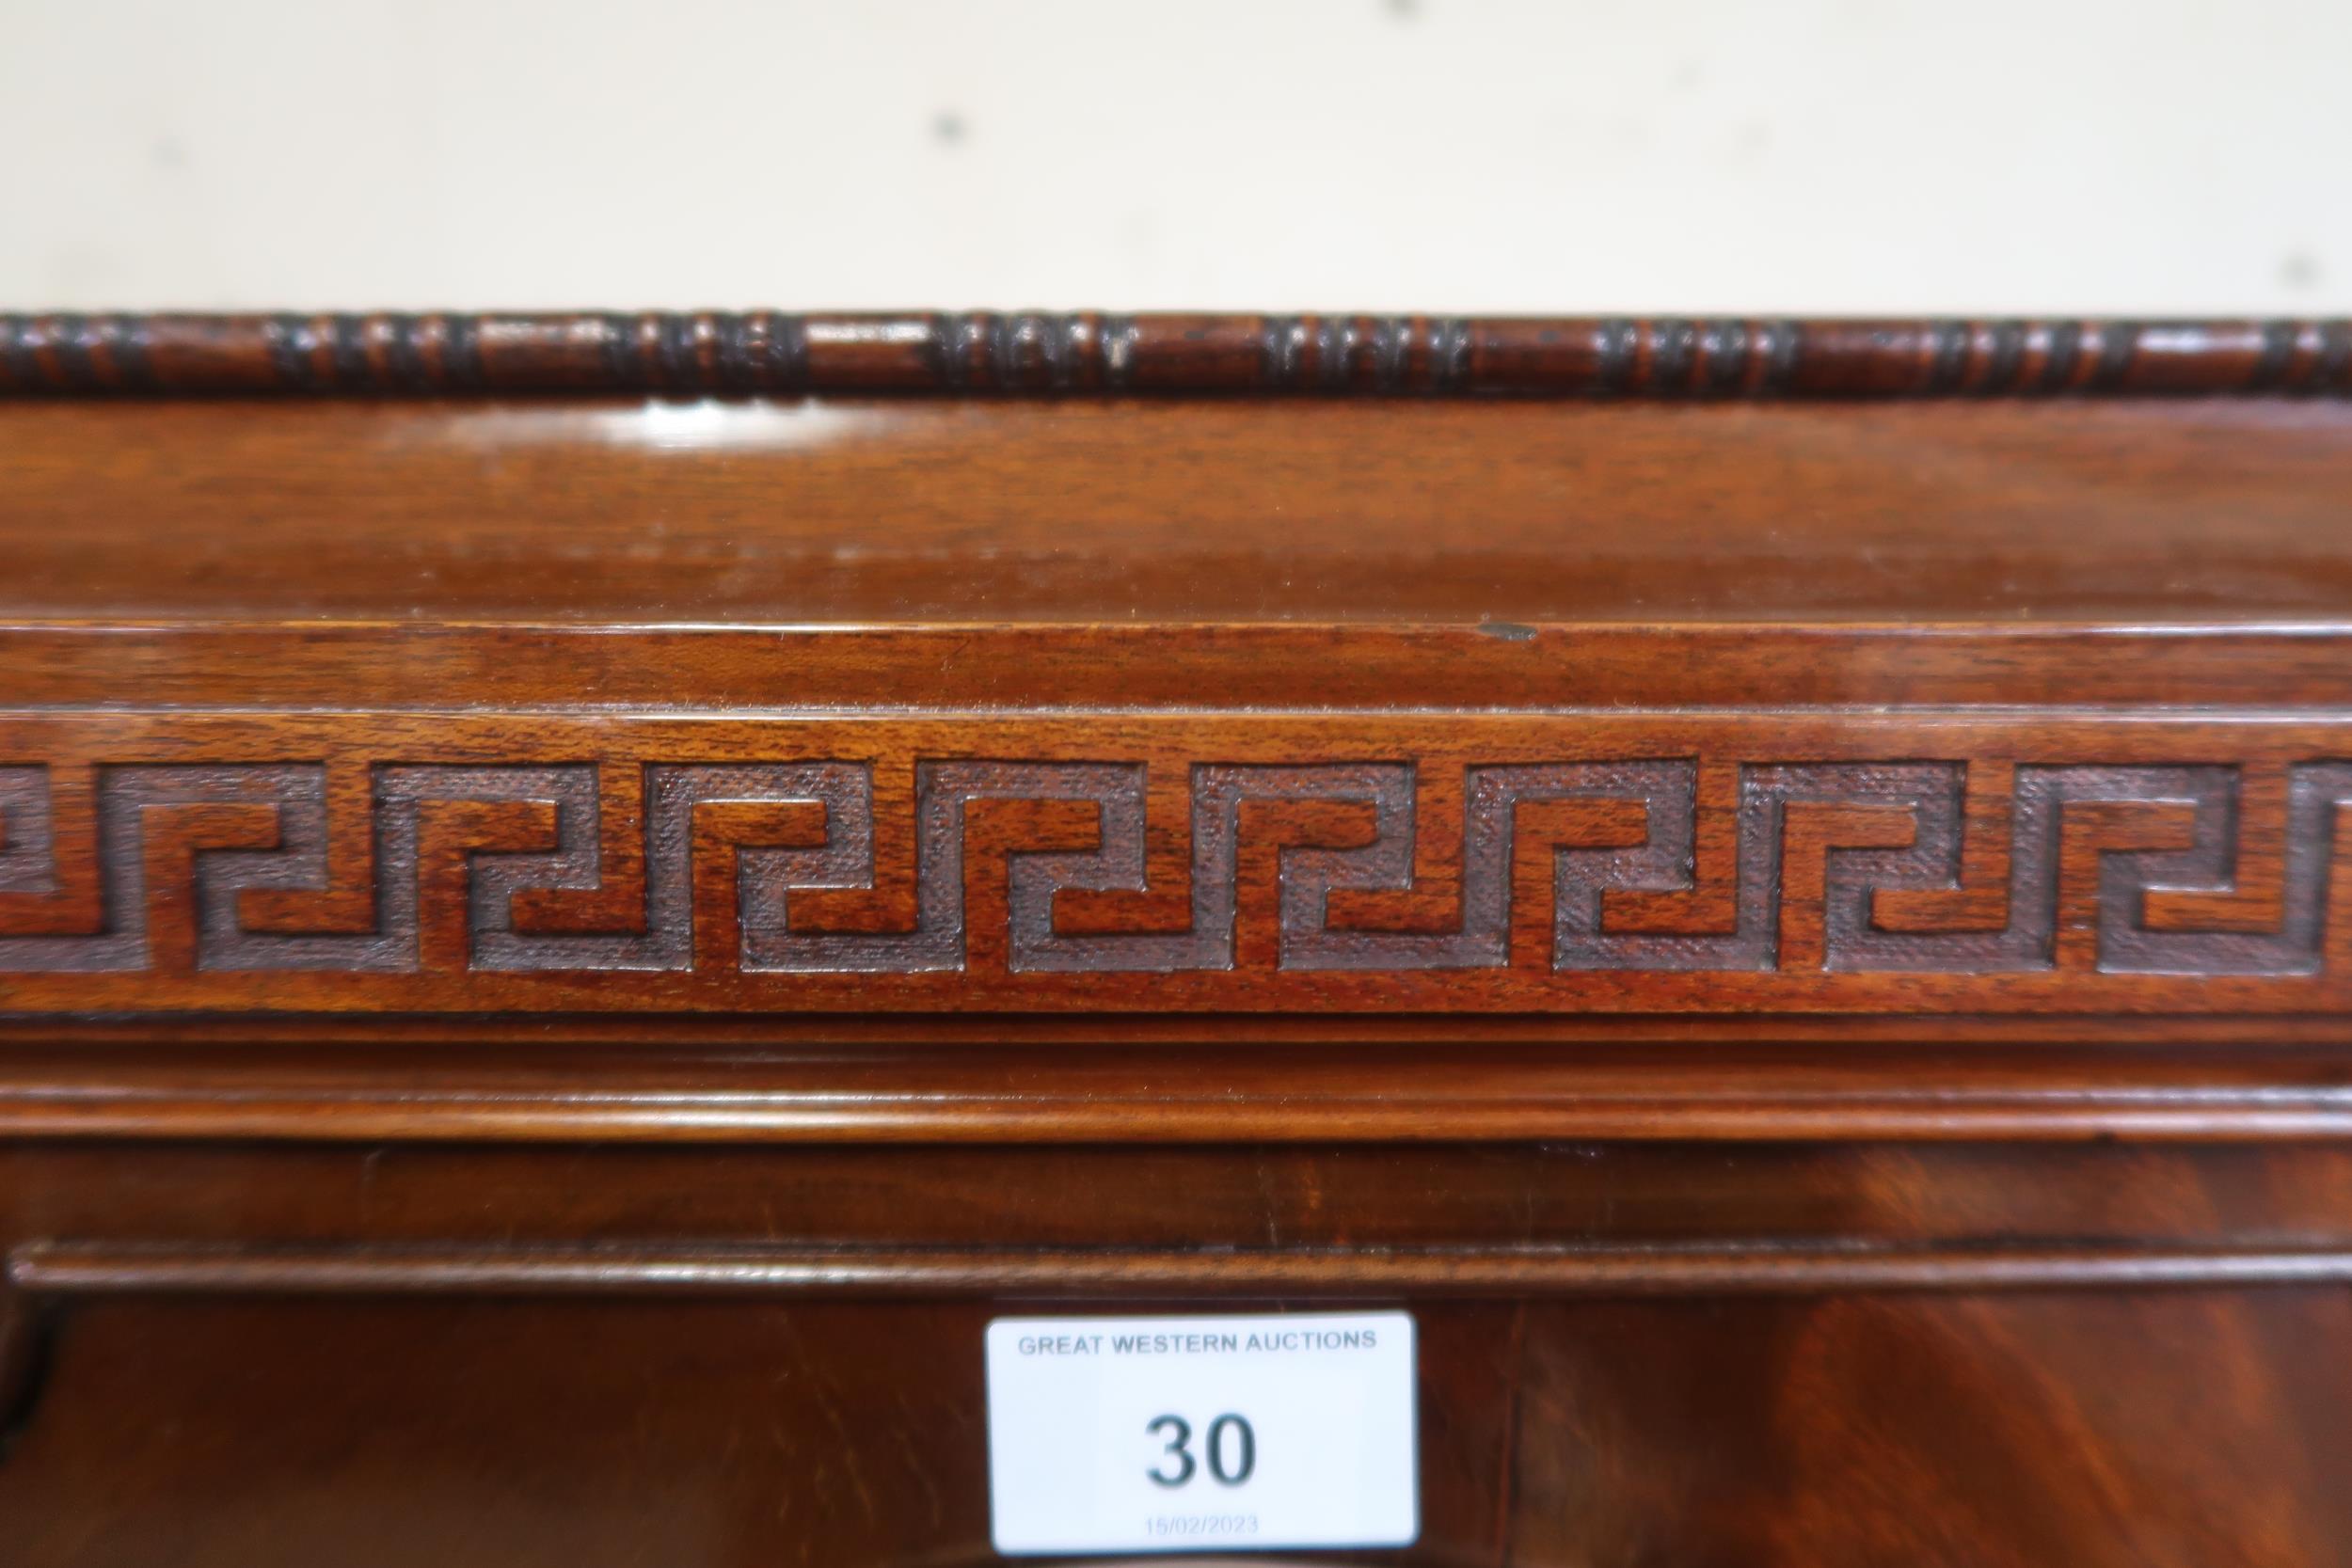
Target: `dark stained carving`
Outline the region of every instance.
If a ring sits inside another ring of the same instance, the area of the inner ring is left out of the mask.
[[[2264,802],[2249,801],[2244,768],[2230,765],[1708,760],[1187,762],[1158,777],[1145,761],[914,760],[910,784],[882,791],[870,756],[791,761],[344,764],[340,795],[322,763],[231,761],[0,767],[0,975],[252,974],[716,975],[789,1004],[795,983],[813,976],[961,977],[991,968],[1014,997],[1089,976],[1187,975],[1233,1006],[1263,1005],[1252,973],[1285,975],[1279,1005],[1311,1005],[1344,974],[1422,976],[1436,1006],[1581,1007],[1580,982],[1626,1004],[1678,974],[1803,980],[1817,1002],[1842,976],[1929,976],[1965,1002],[2010,976],[2312,980],[2326,969],[2339,808],[2352,804],[2352,763],[2312,758],[2278,769]],[[2267,900],[2263,919],[2151,917],[2150,899]],[[335,919],[252,918],[270,900],[325,900],[340,884],[351,892]],[[1160,910],[1142,920],[1069,919],[1072,898]],[[2278,847],[2264,894],[2244,859],[2258,838]],[[1060,813],[980,832],[975,812]],[[594,914],[549,916],[565,900],[591,902]]]
[[[2342,321],[2188,321],[1527,319],[1351,315],[1128,316],[1092,312],[794,313],[759,310],[568,314],[350,313],[236,316],[0,314],[0,394],[173,393],[426,394],[580,391],[726,397],[872,392],[961,395],[1199,394],[1693,397],[2217,394],[2342,394],[2352,390],[2352,323]]]

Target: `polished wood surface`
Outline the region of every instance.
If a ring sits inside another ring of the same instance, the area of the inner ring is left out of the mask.
[[[0,1467],[0,1497],[26,1563],[361,1562],[988,1560],[978,1333],[993,1314],[1343,1299],[1408,1302],[1421,1326],[1423,1535],[1396,1562],[2306,1563],[2338,1561],[2346,1537],[2345,1346],[2344,1152],[2327,1146],[2154,1151],[2109,1144],[2036,1153],[1987,1147],[1599,1144],[1277,1149],[1235,1144],[1166,1148],[774,1150],[246,1147],[17,1148],[5,1168],[9,1224],[84,1235],[78,1255],[21,1249],[15,1276],[47,1302],[39,1398]],[[1517,1276],[1464,1296],[1429,1275],[1402,1286],[1398,1259],[1509,1260]],[[701,1268],[634,1272],[647,1237],[702,1236]],[[2281,1254],[2338,1246],[2336,1273],[2245,1267],[2252,1237]],[[1106,1237],[1191,1270],[1184,1277],[1105,1265]],[[774,1267],[780,1236],[800,1238],[799,1269]],[[997,1239],[988,1259],[954,1250],[973,1234]]]
[[[1697,405],[1542,404],[958,401],[381,403],[12,401],[0,417],[8,483],[0,613],[9,620],[199,621],[465,623],[861,628],[867,634],[1051,623],[1110,640],[1225,626],[1487,626],[1489,639],[1558,623],[1664,628],[1955,624],[2048,633],[2056,625],[2343,626],[2352,616],[2352,404],[2330,400]],[[928,659],[957,693],[989,674],[1017,690],[1057,644],[1032,638],[1009,660]],[[1411,680],[1441,680],[1466,637],[1418,660]],[[1327,679],[1348,680],[1351,663],[1299,643]],[[1758,662],[1745,673],[1752,689],[1785,676]],[[1675,691],[1653,685],[1631,700],[1674,705]],[[273,658],[255,657],[245,677],[270,680]],[[802,698],[780,680],[770,703]]]
[[[961,1031],[903,1013],[852,1021],[736,1019],[714,1031],[696,1019],[567,1019],[558,1045],[542,1020],[501,1033],[473,1022],[404,1021],[387,1037],[379,1017],[280,1020],[273,1040],[249,1022],[177,1021],[168,1044],[144,1044],[127,1022],[65,1038],[20,1038],[0,1061],[0,1135],[57,1141],[156,1136],[339,1144],[388,1139],[442,1143],[904,1144],[1507,1143],[1565,1139],[2075,1142],[2101,1138],[2252,1143],[2334,1136],[2352,1130],[2352,1096],[2335,1020],[2180,1020],[2158,1047],[2106,1020],[1840,1021],[1845,1050],[1826,1050],[1817,1020],[1741,1019],[1736,1039],[1715,1017],[1586,1020],[1581,1032],[1539,1019],[1365,1020],[1338,1038],[1318,1020],[1155,1017],[1101,1021],[968,1015]]]
[[[988,1309],[968,1305],[759,1308],[702,1304],[123,1302],[87,1304],[64,1320],[50,1349],[55,1409],[20,1437],[0,1480],[19,1561],[106,1568],[241,1568],[251,1563],[616,1565],[649,1561],[989,1563],[977,1343]],[[1431,1564],[1590,1562],[1860,1568],[1902,1563],[2287,1568],[2339,1561],[2352,1521],[2341,1401],[2351,1320],[2342,1289],[2216,1294],[1434,1306],[1418,1310],[1424,1396],[1422,1544],[1339,1560]],[[72,1513],[56,1505],[102,1477],[104,1501]]]
[[[989,1562],[980,1333],[999,1314],[1383,1304],[1419,1323],[1422,1537],[1364,1560],[1438,1566],[2352,1564],[2352,428],[2337,324],[1692,324],[925,316],[876,322],[753,317],[2,318],[0,442],[0,1561],[31,1567]]]

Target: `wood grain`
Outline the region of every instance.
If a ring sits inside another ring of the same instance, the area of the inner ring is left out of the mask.
[[[940,700],[1090,671],[1163,702],[1184,700],[1152,668],[1152,634],[1215,650],[1224,626],[1291,626],[1298,669],[1354,686],[1348,654],[1316,647],[1306,628],[1461,629],[1372,669],[1408,700],[1484,636],[1486,670],[1551,664],[1512,639],[1551,623],[1653,627],[1704,643],[1713,626],[1875,628],[1878,656],[1919,623],[2055,637],[2075,625],[2231,631],[2167,662],[2169,679],[2245,659],[2233,638],[2352,625],[2352,405],[2331,400],[1705,405],[1415,403],[680,402],[610,399],[405,403],[194,401],[12,401],[0,414],[0,619],[86,622],[143,637],[154,622],[266,621],[293,657],[255,645],[244,668],[258,681],[362,620],[448,637],[447,623],[486,624],[505,651],[461,673],[495,686],[513,649],[548,624],[697,630],[840,627],[885,643],[938,626],[926,653],[941,687],[898,688],[895,700]],[[1756,658],[1713,689],[1811,680],[1798,661]],[[792,664],[767,658],[754,704],[801,701]],[[1055,630],[991,651],[956,637],[1007,624]],[[1999,696],[1961,700],[2042,700],[2025,673]],[[343,664],[340,696],[365,690],[369,669]],[[665,697],[613,700],[695,701],[694,682],[672,681]],[[1227,662],[1246,669],[1259,644],[1241,642]]]
[[[936,1145],[940,1144],[1438,1144],[1559,1140],[2275,1141],[2337,1137],[2352,1132],[2352,1078],[2337,1047],[2273,1043],[2277,1023],[2207,1022],[2225,1042],[2149,1048],[2144,1021],[2098,1020],[2129,1052],[2047,1039],[1924,1047],[1798,1021],[1794,1039],[1494,1042],[1451,1023],[1432,1041],[1309,1037],[1232,1018],[1195,1022],[1200,1038],[1175,1050],[1139,1037],[1175,1034],[1167,1020],[1066,1021],[1060,1046],[949,1039],[919,1017],[898,1026],[932,1037],[913,1046],[832,1020],[826,1044],[764,1042],[746,1020],[735,1043],[599,1041],[567,1020],[564,1038],[443,1040],[451,1026],[389,1045],[336,1034],[327,1020],[281,1020],[290,1039],[256,1043],[248,1022],[194,1050],[196,1025],[176,1022],[171,1042],[138,1047],[105,1038],[46,1042],[24,1026],[0,1061],[0,1136],[58,1140],[531,1143]],[[995,1027],[1038,1041],[1039,1023],[1016,1018]],[[618,1020],[608,1030],[644,1035],[637,1020]]]
[[[33,1296],[141,1293],[556,1295],[581,1292],[615,1297],[657,1293],[866,1299],[972,1295],[1041,1300],[1311,1301],[1323,1299],[1695,1295],[2310,1286],[2352,1283],[2352,1250],[2227,1247],[2196,1249],[1979,1246],[1905,1251],[1833,1247],[1615,1249],[1283,1250],[1243,1253],[933,1249],[660,1248],[335,1250],[44,1243],[19,1247],[7,1260],[9,1283]]]
[[[401,1568],[423,1560],[469,1568],[616,1568],[656,1558],[740,1568],[766,1561],[989,1563],[985,1475],[965,1457],[985,1409],[975,1344],[993,1307],[980,1304],[814,1304],[787,1313],[745,1303],[166,1301],[85,1302],[56,1334],[51,1404],[0,1468],[0,1501],[26,1568],[150,1568],[163,1555],[193,1568],[242,1568],[257,1560]],[[1420,1544],[1380,1559],[1410,1564],[1674,1561],[1707,1568],[1982,1568],[2308,1567],[2335,1560],[2352,1520],[2341,1402],[2330,1401],[2352,1313],[2340,1289],[2287,1289],[2235,1297],[2211,1292],[1434,1305],[1419,1315],[1426,1449]],[[70,1513],[58,1503],[103,1472],[108,1506]]]
[[[2342,1289],[2280,1282],[2243,1261],[2258,1236],[2287,1261],[2352,1241],[2341,1145],[2194,1149],[1558,1145],[1259,1152],[1245,1146],[707,1150],[203,1146],[150,1152],[13,1144],[0,1186],[10,1227],[103,1243],[66,1259],[211,1259],[247,1246],[258,1267],[205,1279],[92,1272],[51,1297],[44,1388],[0,1471],[0,1495],[26,1562],[288,1560],[349,1535],[355,1560],[529,1561],[555,1543],[596,1563],[693,1543],[707,1560],[986,1557],[978,1334],[989,1316],[1036,1311],[1083,1281],[1110,1311],[1166,1306],[1088,1268],[1106,1237],[1200,1275],[1230,1245],[1238,1274],[1298,1278],[1294,1254],[1341,1243],[1374,1263],[1432,1245],[1568,1250],[1637,1277],[1530,1296],[1531,1268],[1502,1299],[1408,1291],[1421,1334],[1424,1537],[1401,1561],[1554,1561],[1581,1550],[1632,1562],[1652,1547],[1720,1562],[1844,1560],[2027,1561],[2060,1544],[2090,1562],[2328,1561],[2342,1530],[2342,1403],[2327,1396],[2351,1323]],[[789,1258],[794,1235],[831,1249],[885,1243],[910,1271],[841,1298],[644,1286],[593,1263],[703,1237],[707,1259]],[[565,1234],[597,1243],[576,1296],[524,1278],[536,1249]],[[358,1243],[378,1267],[306,1281],[370,1287],[305,1296],[303,1269]],[[432,1280],[453,1248],[489,1272],[442,1280],[521,1294],[385,1293]],[[578,1544],[573,1492],[628,1500]],[[920,1277],[924,1265],[968,1260],[972,1234],[1000,1238],[975,1274]],[[2132,1259],[2203,1269],[2203,1284],[2131,1275]]]
[[[2352,1243],[2344,1198],[2352,1174],[2340,1140],[2245,1142],[1561,1139],[1384,1140],[1000,1141],[705,1140],[437,1144],[424,1127],[372,1143],[322,1131],[318,1139],[246,1143],[164,1133],[135,1151],[123,1140],[16,1141],[0,1153],[0,1211],[14,1244],[179,1249],[230,1257],[444,1256],[694,1254],[981,1252],[992,1258],[1114,1253],[1476,1253],[1822,1250],[1845,1247],[1902,1256],[2009,1247],[2029,1254],[2342,1250]]]

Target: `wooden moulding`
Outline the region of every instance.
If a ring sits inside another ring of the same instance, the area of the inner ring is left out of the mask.
[[[1153,1301],[1206,1296],[1224,1301],[1255,1300],[1778,1294],[2341,1285],[2352,1281],[2352,1251],[2337,1248],[1974,1245],[1902,1249],[1791,1244],[1753,1247],[1172,1250],[611,1247],[583,1249],[386,1247],[315,1248],[36,1242],[18,1246],[7,1260],[9,1283],[30,1295],[129,1294],[733,1294],[882,1298],[960,1296]]]
[[[1970,1046],[1661,1039],[1649,1044],[1483,1045],[1438,1025],[1425,1043],[1289,1037],[1234,1020],[1210,1021],[1228,1044],[1141,1044],[1148,1020],[1082,1026],[1058,1046],[979,1040],[911,1046],[839,1029],[832,1046],[503,1042],[374,1044],[338,1038],[328,1021],[292,1021],[303,1038],[272,1046],[200,1040],[137,1048],[96,1041],[15,1046],[0,1058],[0,1136],[50,1139],[262,1140],[333,1144],[419,1142],[549,1144],[617,1139],[651,1144],[1184,1144],[1225,1139],[1274,1144],[1442,1143],[1612,1138],[1648,1140],[2295,1140],[2352,1134],[2352,1071],[2338,1047],[2265,1045],[2261,1026],[2232,1021],[2226,1044],[2165,1048],[1985,1042]],[[2125,1041],[2145,1027],[2109,1025]]]
[[[1843,396],[2319,392],[2352,390],[2352,323],[2334,321],[1846,320],[1689,318],[1489,319],[1338,314],[1194,316],[1063,311],[874,314],[702,311],[576,314],[345,313],[226,316],[93,314],[0,315],[0,393],[183,393],[403,394],[639,391],[727,395],[892,392],[945,394],[1369,394],[1579,396]]]

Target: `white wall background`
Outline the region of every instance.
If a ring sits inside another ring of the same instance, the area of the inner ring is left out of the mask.
[[[29,308],[930,306],[1548,310],[2342,312],[2352,300],[2352,0],[0,0],[0,306]]]

